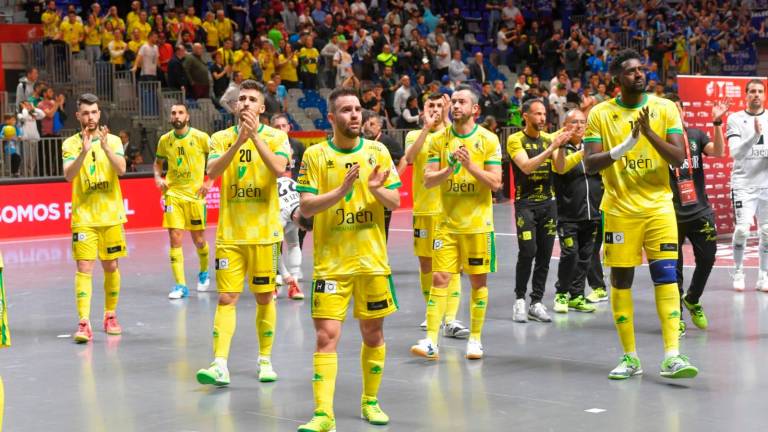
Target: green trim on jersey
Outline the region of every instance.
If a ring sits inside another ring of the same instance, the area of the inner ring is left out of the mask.
[[[334,150],[340,153],[347,154],[355,153],[356,152],[362,148],[364,141],[362,137],[359,137],[359,141],[358,143],[354,148],[350,149],[342,149],[336,146],[333,142],[331,138],[328,138],[327,141],[330,147]]]
[[[391,274],[387,276],[389,284],[389,290],[394,302],[396,309],[400,310],[399,309],[399,303],[397,297],[396,290],[393,279]],[[313,291],[314,293],[314,288]]]
[[[452,126],[451,124],[451,133],[455,136],[462,139],[468,138],[474,134],[478,129],[479,125],[475,124],[474,128],[468,133],[464,135],[459,134],[455,129],[453,124]]]
[[[485,161],[484,164],[487,165],[502,165],[502,162],[500,161]]]
[[[307,186],[297,185],[295,189],[299,192],[304,192],[311,193],[317,195],[318,193],[318,189]]]
[[[183,139],[189,135],[193,128],[189,127],[187,131],[187,132],[182,135],[181,136],[177,134],[175,129],[172,131],[173,135],[176,139]]]
[[[493,231],[488,233],[490,245],[490,272],[495,273],[497,269],[496,249],[495,234]]]
[[[676,128],[670,128],[666,130],[666,133],[669,135],[674,134],[678,134],[682,135],[683,133],[682,129]]]
[[[285,157],[287,159],[289,159],[289,157],[286,153],[282,152],[275,152],[275,155],[277,155]]]
[[[398,182],[386,187],[386,189],[391,190],[393,190],[402,187],[402,183],[400,182]]]
[[[602,141],[601,137],[588,137],[583,139],[583,142],[588,143],[598,142],[602,142]]]
[[[648,95],[644,93],[643,98],[639,104],[635,105],[629,105],[622,102],[619,95],[615,99],[615,100],[618,105],[624,108],[633,109],[635,109],[643,107],[648,101]]]
[[[429,163],[438,163],[440,162],[440,158],[430,158],[426,161]]]

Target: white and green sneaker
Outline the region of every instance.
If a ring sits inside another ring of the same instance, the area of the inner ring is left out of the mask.
[[[608,301],[608,294],[605,288],[594,288],[590,294],[586,296],[586,300],[591,303],[597,303],[601,302]]]
[[[206,385],[225,386],[230,384],[230,375],[226,366],[220,365],[214,361],[209,368],[199,370],[196,375],[197,381],[201,384]]]
[[[260,358],[258,364],[259,362],[259,372],[258,377],[260,382],[273,382],[277,380],[277,375],[273,368],[272,364],[270,359],[264,358]]]
[[[660,376],[667,378],[675,379],[684,378],[694,378],[698,373],[698,369],[692,365],[687,357],[683,355],[678,355],[676,356],[668,357],[662,362]]]
[[[377,400],[378,399],[368,398],[364,398],[361,402],[361,417],[369,423],[373,425],[385,425],[389,423],[389,419],[388,415],[382,411]]]
[[[643,373],[639,358],[628,354],[625,354],[622,358],[618,366],[613,369],[608,375],[609,379],[618,380],[622,380],[627,379],[635,375],[639,375]]]
[[[583,295],[580,295],[575,298],[568,301],[568,309],[580,312],[589,313],[595,312],[596,307],[588,304]]]
[[[309,422],[298,427],[297,432],[336,432],[336,425],[335,420],[322,411],[315,411],[315,412],[312,418]]]
[[[568,309],[569,295],[566,293],[556,293],[554,300],[553,311],[557,313],[567,313],[569,308]]]

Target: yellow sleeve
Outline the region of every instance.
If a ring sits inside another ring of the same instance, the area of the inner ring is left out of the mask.
[[[379,162],[380,170],[386,169],[390,170],[388,177],[385,181],[384,188],[392,190],[400,188],[402,184],[398,174],[397,169],[388,151],[386,151],[381,153],[381,159]]]
[[[404,149],[406,150],[412,145],[415,143],[420,133],[420,131],[411,131],[406,135],[404,143]],[[425,144],[426,146],[426,142],[425,140]]]
[[[584,138],[583,140],[585,144],[594,143],[602,143],[602,139],[600,127],[600,118],[598,110],[593,109],[589,114]]]
[[[310,147],[305,153],[301,163],[297,180],[297,192],[307,192],[317,195],[319,190],[319,182],[320,174],[318,171],[318,166],[315,161],[316,157],[314,155],[318,152],[311,149]]]
[[[270,148],[274,154],[278,155],[283,156],[288,160],[291,158],[289,156],[290,152],[290,145],[289,141],[288,136],[285,132],[281,131],[276,131],[278,132],[270,142]]]
[[[578,152],[567,155],[565,159],[565,168],[561,171],[556,168],[554,164],[552,164],[553,169],[556,173],[560,174],[564,174],[568,172],[575,166],[582,161],[583,157],[583,150],[578,151]],[[562,147],[560,151],[565,151]]]
[[[665,103],[665,137],[674,134],[678,134],[682,135],[683,131],[682,121],[678,110],[676,106],[672,103]]]
[[[226,151],[222,142],[221,143],[220,134],[215,134],[210,137],[209,144],[209,149],[208,160],[216,159],[222,156]]]
[[[524,150],[522,147],[522,141],[520,138],[521,135],[517,133],[509,136],[507,140],[507,151],[510,157],[510,158],[514,159],[516,155]]]
[[[199,136],[197,140],[198,145],[199,145],[202,152],[207,155],[210,153],[209,143],[210,141],[210,137],[207,133],[200,131]]]
[[[120,156],[124,156],[124,152],[122,142],[118,136],[109,134],[107,136],[107,145],[109,145],[115,153],[116,155]]]
[[[81,151],[82,147],[77,141],[74,137],[70,137],[62,143],[62,156],[64,162],[70,161],[74,161],[78,156]]]
[[[425,144],[428,149],[428,156],[427,163],[439,163],[441,159],[441,148],[439,136],[435,134],[427,137]]]
[[[484,165],[502,165],[501,156],[501,152],[500,143],[497,135],[493,134],[489,134],[487,140],[486,140]]]
[[[156,152],[156,159],[161,160],[167,160],[168,156],[167,151],[167,138],[166,140],[167,135],[162,135],[159,140]]]

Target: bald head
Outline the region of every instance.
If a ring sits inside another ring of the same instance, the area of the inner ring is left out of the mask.
[[[576,143],[580,143],[582,140],[585,133],[586,127],[586,116],[581,110],[577,109],[569,110],[566,116],[564,126],[569,127],[574,131],[573,136],[570,142]]]

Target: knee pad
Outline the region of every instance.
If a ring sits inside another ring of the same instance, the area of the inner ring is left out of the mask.
[[[735,246],[739,246],[743,247],[746,243],[747,238],[749,234],[749,226],[744,224],[734,226],[733,242]]]
[[[662,260],[656,260],[649,263],[651,278],[655,285],[674,283],[677,283],[677,276],[676,272],[677,260],[671,259],[664,259]]]

